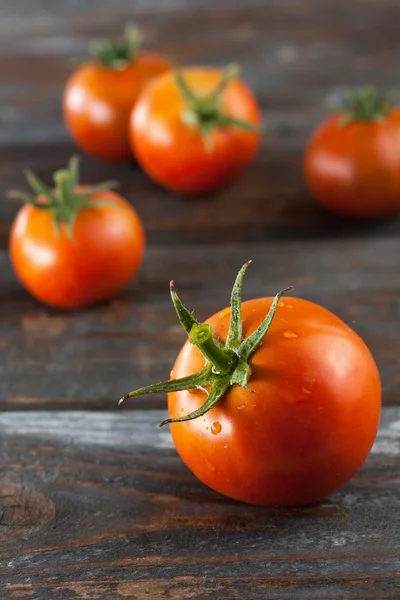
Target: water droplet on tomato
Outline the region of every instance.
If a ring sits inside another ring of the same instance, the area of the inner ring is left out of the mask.
[[[294,307],[290,304],[286,304],[286,307],[288,308],[292,308]]]
[[[213,464],[206,458],[205,457],[205,462],[210,470],[213,472],[215,472],[215,468]]]
[[[211,430],[212,434],[217,435],[221,432],[222,428],[221,424],[218,422],[214,422],[211,428]]]
[[[245,404],[242,404],[238,406],[237,409],[238,410],[243,410],[245,408]]]
[[[281,307],[285,307],[285,305],[283,301],[279,301],[278,306]]]
[[[303,393],[308,395],[312,393],[311,390],[305,389],[307,388],[302,387],[301,389]]]
[[[287,339],[292,339],[297,338],[297,335],[293,332],[289,331],[285,331],[283,334],[283,338],[284,337]]]
[[[228,444],[227,444],[223,446],[225,450],[226,449],[228,448]]]

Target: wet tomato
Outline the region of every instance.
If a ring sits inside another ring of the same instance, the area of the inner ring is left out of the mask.
[[[330,211],[346,217],[359,218],[372,218],[383,217],[400,212],[400,109],[389,108],[374,89],[366,88],[353,96],[349,111],[336,113],[321,124],[312,135],[306,147],[304,159],[304,171],[309,190],[318,202]]]
[[[22,199],[25,203],[15,218],[10,235],[10,255],[15,272],[27,290],[38,299],[52,306],[63,308],[77,308],[110,298],[125,286],[139,267],[143,256],[145,240],[142,224],[136,212],[124,198],[109,189],[111,182],[94,186],[82,186],[78,184],[77,159],[71,159],[69,168],[55,173],[55,189],[48,188],[31,173],[27,174],[28,180],[35,192],[35,196],[21,192],[14,192],[13,196]]]
[[[180,71],[171,71],[157,78],[149,84],[140,96],[131,115],[130,130],[132,149],[138,161],[149,176],[168,189],[184,193],[200,193],[212,191],[226,186],[243,172],[255,155],[260,143],[260,111],[255,98],[243,81],[237,78],[237,69],[232,66],[223,71],[217,68],[199,67],[184,68]]]
[[[345,484],[364,463],[377,433],[381,402],[380,378],[372,355],[360,337],[336,316],[320,306],[294,297],[261,298],[241,303],[241,285],[246,264],[238,275],[233,292],[231,306],[216,314],[203,324],[199,325],[182,304],[173,287],[172,294],[177,313],[189,336],[174,365],[170,381],[133,392],[125,397],[166,390],[169,394],[168,404],[172,435],[178,453],[196,476],[211,488],[234,499],[261,505],[301,505],[311,503],[327,496]]]
[[[95,60],[82,65],[73,73],[66,85],[63,101],[64,118],[68,129],[77,144],[87,153],[102,160],[113,162],[128,162],[132,157],[129,141],[128,129],[130,113],[143,87],[153,78],[171,68],[171,64],[157,53],[138,50],[137,31],[128,28],[122,44],[113,44],[109,42],[96,46],[94,50]]]

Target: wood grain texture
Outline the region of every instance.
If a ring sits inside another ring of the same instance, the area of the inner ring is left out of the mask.
[[[0,485],[0,575],[2,583],[2,600],[20,597],[37,600],[124,599],[216,599],[357,600],[398,598],[400,587],[400,493],[398,472],[400,455],[400,408],[389,408],[384,411],[378,438],[369,459],[358,475],[343,489],[317,505],[288,509],[267,509],[245,505],[219,496],[196,480],[177,456],[167,429],[159,430],[158,424],[166,412],[156,411],[119,414],[75,412],[28,412],[0,414],[0,447],[2,462]]]
[[[400,596],[400,406],[385,407],[378,439],[362,471],[342,490],[316,505],[295,509],[263,509],[231,501],[207,489],[189,472],[175,452],[168,429],[158,427],[166,412],[139,409],[165,407],[165,397],[142,398],[119,411],[115,401],[128,390],[167,377],[184,337],[169,300],[168,283],[174,277],[182,298],[201,321],[226,305],[237,269],[251,257],[254,262],[246,276],[244,298],[266,296],[292,283],[295,295],[318,302],[336,313],[365,339],[378,362],[386,406],[400,403],[400,218],[365,224],[335,219],[316,206],[305,190],[301,171],[302,151],[311,129],[324,117],[323,100],[347,86],[375,83],[399,99],[398,71],[400,6],[399,0],[218,0],[3,0],[0,7],[0,266],[0,600],[239,600],[397,600]],[[74,314],[52,310],[34,301],[17,283],[5,252],[10,225],[19,205],[4,198],[8,189],[26,188],[22,173],[28,166],[47,182],[76,149],[65,131],[61,115],[61,98],[70,56],[85,56],[89,39],[119,34],[129,20],[141,26],[149,47],[158,48],[178,64],[225,64],[233,60],[242,64],[244,77],[260,101],[266,132],[260,153],[246,174],[233,186],[213,197],[192,199],[169,194],[147,180],[136,165],[111,166],[83,157],[82,181],[121,180],[121,191],[135,206],[147,227],[148,251],[140,274],[124,293],[110,302]]]
[[[0,406],[4,409],[21,409],[46,407],[71,408],[114,409],[116,400],[130,390],[168,377],[178,351],[186,336],[178,322],[169,295],[168,286],[170,279],[174,279],[184,302],[202,321],[229,304],[230,291],[237,271],[247,259],[254,259],[244,282],[244,299],[273,295],[288,285],[294,285],[293,294],[320,303],[337,314],[362,336],[375,356],[381,373],[385,404],[399,403],[400,397],[400,239],[369,239],[365,240],[308,241],[214,246],[151,247],[139,277],[124,294],[108,303],[76,313],[59,312],[43,307],[22,290],[9,269],[5,255],[0,260],[0,291],[3,309],[0,318],[0,338],[2,346],[2,360],[0,364]],[[165,397],[144,397],[128,403],[127,407],[155,408],[165,406]]]
[[[325,115],[322,103],[328,94],[349,85],[355,86],[372,82],[391,92],[394,98],[400,97],[400,88],[396,88],[400,42],[397,27],[400,17],[400,5],[397,0],[371,1],[350,4],[344,0],[308,0],[300,4],[294,0],[225,0],[213,3],[208,0],[128,1],[89,0],[78,2],[67,0],[18,1],[1,3],[0,10],[0,155],[1,193],[24,185],[22,171],[29,166],[49,182],[52,171],[63,166],[75,148],[69,140],[61,118],[61,95],[69,70],[67,63],[71,55],[85,55],[90,38],[118,35],[127,21],[133,20],[142,26],[149,46],[157,47],[178,64],[192,63],[223,64],[233,60],[242,64],[244,77],[256,94],[261,104],[266,131],[263,147],[254,164],[236,185],[207,201],[195,201],[172,196],[147,180],[137,167],[113,167],[85,158],[83,162],[83,178],[90,183],[105,178],[120,179],[122,191],[138,209],[144,221],[150,242],[166,243],[187,242],[231,242],[277,238],[302,238],[364,233],[372,230],[375,235],[399,235],[400,219],[389,220],[371,227],[337,220],[316,207],[305,191],[301,173],[301,157],[304,144],[313,127]],[[16,202],[0,202],[0,246],[5,247],[10,223],[18,208]]]

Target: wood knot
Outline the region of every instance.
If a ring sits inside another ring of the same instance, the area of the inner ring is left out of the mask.
[[[35,527],[43,525],[54,519],[55,513],[55,506],[52,500],[33,489],[12,483],[8,483],[0,486],[0,527]]]

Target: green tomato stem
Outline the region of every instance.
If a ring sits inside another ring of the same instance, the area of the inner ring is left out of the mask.
[[[235,367],[237,363],[237,358],[235,354],[217,343],[213,336],[213,331],[211,326],[207,324],[196,325],[195,323],[190,331],[189,338],[190,343],[197,346],[200,351],[213,366],[214,373],[223,375],[231,372]]]
[[[199,324],[193,316],[181,302],[172,281],[170,285],[171,296],[179,319],[183,327],[188,334],[190,343],[196,346],[207,360],[206,364],[200,372],[178,379],[151,385],[131,392],[121,399],[120,403],[130,397],[134,397],[144,394],[184,391],[199,387],[207,393],[206,399],[200,407],[191,413],[175,418],[166,419],[161,424],[180,422],[191,420],[202,416],[220,401],[231,386],[238,385],[248,392],[256,393],[247,384],[251,378],[252,372],[249,362],[250,357],[257,349],[267,334],[274,318],[278,305],[280,297],[292,288],[287,288],[276,295],[264,319],[257,329],[248,337],[243,340],[241,293],[243,278],[250,261],[242,267],[237,276],[231,295],[230,323],[227,339],[225,345],[214,338],[212,326],[208,324]]]
[[[142,43],[142,37],[139,28],[131,25],[127,25],[124,32],[122,39],[116,41],[106,40],[101,42],[95,41],[90,44],[90,52],[97,62],[110,69],[122,69],[129,65],[134,59],[139,51]]]
[[[178,89],[186,105],[181,117],[182,121],[187,127],[198,130],[204,142],[207,152],[211,151],[213,147],[212,133],[215,127],[226,128],[236,128],[253,133],[261,134],[261,127],[251,123],[234,117],[226,113],[222,106],[222,96],[227,85],[239,75],[239,67],[235,64],[231,64],[224,69],[221,79],[215,89],[209,94],[205,96],[198,96],[190,88],[179,69],[176,73],[175,79]]]
[[[91,196],[97,192],[109,190],[118,186],[118,183],[114,181],[103,182],[95,185],[86,187],[78,192],[77,187],[79,184],[79,166],[77,157],[72,157],[69,162],[68,167],[64,169],[60,169],[53,174],[55,189],[52,189],[45,184],[29,170],[25,172],[26,179],[37,196],[23,192],[15,191],[10,191],[9,196],[30,204],[40,210],[44,210],[51,211],[55,228],[59,235],[62,222],[67,225],[67,234],[72,240],[73,234],[73,227],[77,216],[80,210],[94,206],[91,202]],[[107,204],[112,204],[112,200],[106,199]],[[101,201],[97,201],[98,207]],[[39,203],[38,196],[41,196]]]

